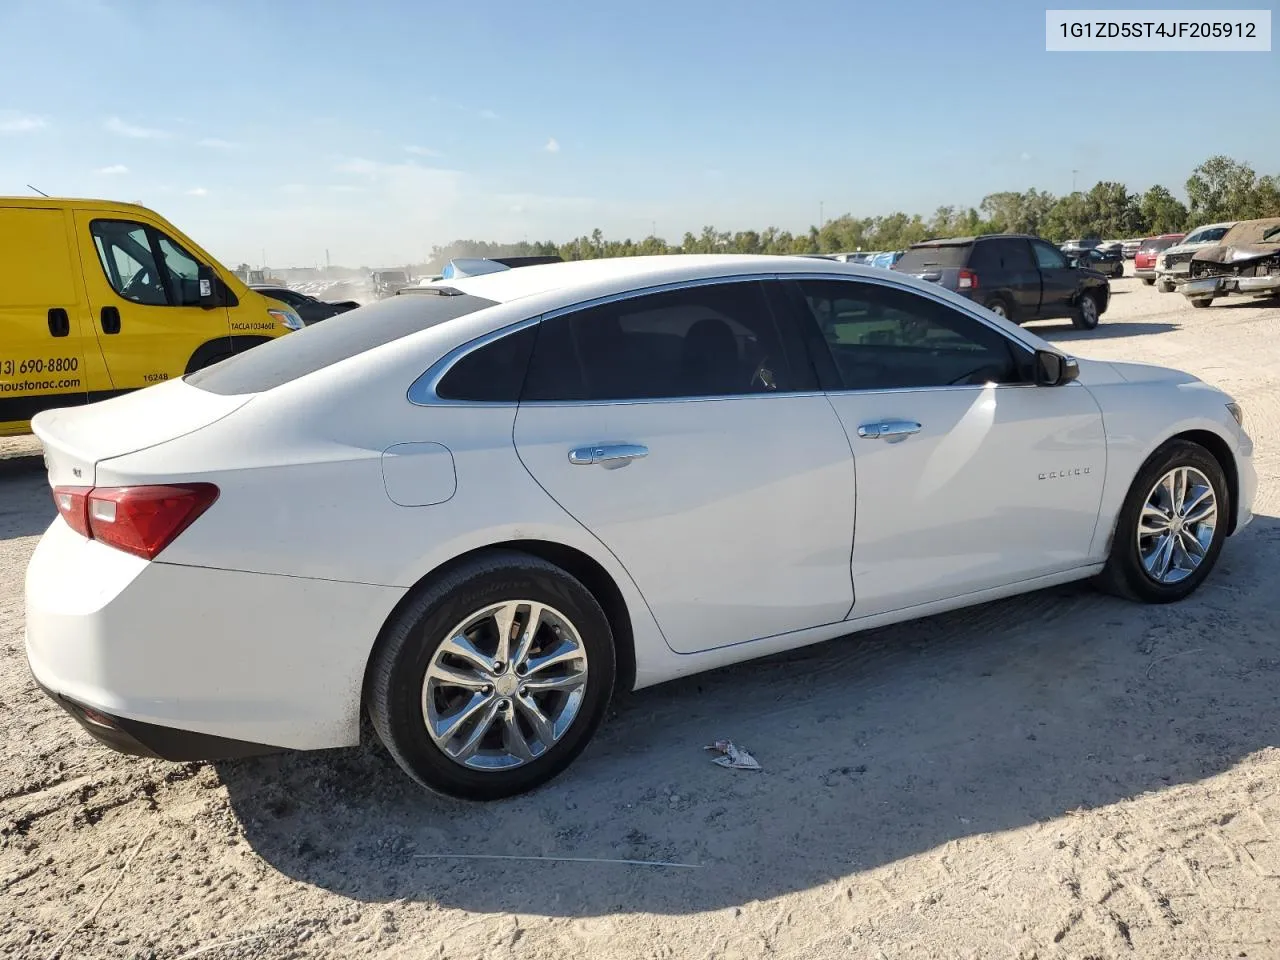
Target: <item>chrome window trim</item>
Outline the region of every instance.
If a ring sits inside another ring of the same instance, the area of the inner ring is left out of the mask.
[[[918,295],[972,319],[1006,340],[1021,352],[1034,354],[1033,348],[964,305],[956,304],[929,291],[883,276],[868,276],[814,271],[736,274],[682,280],[642,287],[576,302],[507,325],[459,345],[435,362],[409,386],[407,400],[417,406],[490,408],[590,406],[696,402],[848,394],[868,395],[926,391],[986,389],[986,385],[944,385],[920,387],[762,392],[651,398],[545,401],[481,401],[445,399],[438,396],[437,389],[441,381],[463,357],[497,340],[548,320],[611,303],[677,290],[725,283],[800,280],[837,281],[877,285]],[[1038,387],[1035,383],[996,384],[998,388],[1016,387]]]

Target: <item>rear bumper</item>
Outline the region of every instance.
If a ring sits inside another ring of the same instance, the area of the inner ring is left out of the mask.
[[[280,750],[338,747],[357,744],[364,669],[375,638],[404,589],[148,562],[79,536],[56,519],[35,549],[26,576],[26,653],[33,678],[98,739],[118,749],[173,759],[209,759]]]
[[[1135,267],[1134,276],[1143,279],[1155,279],[1157,276],[1157,272],[1154,266],[1149,267],[1143,267],[1141,268]]]

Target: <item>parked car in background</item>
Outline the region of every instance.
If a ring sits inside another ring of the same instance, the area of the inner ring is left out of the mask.
[[[597,731],[615,694],[894,623],[1087,578],[1131,602],[1171,603],[1192,595],[1213,571],[1230,536],[1250,522],[1258,478],[1239,406],[1221,389],[1162,366],[1080,360],[945,289],[896,273],[791,257],[677,255],[578,261],[464,278],[432,295],[392,297],[133,396],[35,418],[58,513],[36,546],[25,575],[25,652],[33,678],[92,735],[114,748],[177,762],[358,745],[364,716],[393,760],[418,784],[447,795],[488,801],[530,791],[566,770]],[[601,764],[642,763],[617,751]],[[1231,565],[1251,577],[1247,555]]]
[[[1135,257],[1135,268],[1134,275],[1143,280],[1146,285],[1153,285],[1157,279],[1156,262],[1159,254],[1182,240],[1186,234],[1180,233],[1156,236],[1144,239]]]
[[[1123,260],[1123,241],[1117,240],[1104,241],[1096,248],[1100,251],[1106,253],[1113,253],[1120,254]]]
[[[1078,329],[1093,329],[1109,305],[1110,283],[1104,275],[1087,267],[1074,265],[1058,248],[1038,237],[1010,234],[932,240],[912,245],[891,269],[931,281],[975,301],[1017,324],[1036,319],[1069,318]]]
[[[392,296],[400,289],[410,285],[411,281],[407,273],[403,270],[380,270],[372,273],[370,279],[375,298],[382,299]]]
[[[1096,248],[1102,244],[1101,240],[1097,238],[1085,238],[1083,239],[1071,239],[1062,244],[1060,248],[1062,252],[1069,256],[1075,256]]]
[[[1280,295],[1280,217],[1237,222],[1221,239],[1218,244],[1198,250],[1193,254],[1187,279],[1179,283],[1177,289],[1196,307],[1208,307],[1214,298],[1235,294],[1243,294],[1263,297]]]
[[[1109,251],[1104,251],[1102,247],[1096,247],[1074,256],[1069,255],[1069,259],[1081,266],[1095,270],[1111,278],[1118,278],[1124,276],[1124,260],[1121,252],[1117,250]]]
[[[1184,239],[1160,253],[1156,259],[1157,289],[1163,293],[1172,292],[1179,280],[1187,278],[1191,259],[1197,250],[1216,245],[1236,222],[1232,221],[1197,227],[1186,235]]]
[[[350,310],[358,308],[362,304],[353,300],[334,302],[323,301],[309,295],[286,287],[251,284],[251,288],[262,294],[287,304],[293,308],[306,326]]]
[[[879,268],[889,269],[900,260],[905,252],[900,250],[881,253],[876,254],[868,263],[867,265]]]
[[[1135,259],[1137,252],[1140,247],[1142,242],[1142,238],[1134,238],[1123,241],[1122,246],[1122,252],[1125,259],[1130,260]]]

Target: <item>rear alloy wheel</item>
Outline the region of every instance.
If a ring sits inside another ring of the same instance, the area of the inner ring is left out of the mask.
[[[1000,297],[993,297],[985,303],[986,308],[1002,318],[1011,319],[1011,312],[1005,300]]]
[[[1230,496],[1222,466],[1204,447],[1188,441],[1172,441],[1154,453],[1136,477],[1120,513],[1108,562],[1099,583],[1111,592],[1142,602],[1159,603],[1177,601],[1191,594],[1209,574],[1221,550],[1230,514]]]
[[[1214,298],[1195,298],[1190,300],[1191,306],[1194,308],[1208,308],[1212,303]]]
[[[484,557],[436,582],[390,622],[370,662],[365,699],[375,731],[399,765],[425,788],[463,799],[490,800],[527,792],[555,777],[581,752],[600,723],[613,688],[615,656],[608,618],[584,585],[561,569],[531,556],[505,552]]]
[[[1092,330],[1099,324],[1099,314],[1097,302],[1092,293],[1086,292],[1081,294],[1073,318],[1073,324],[1077,329]]]

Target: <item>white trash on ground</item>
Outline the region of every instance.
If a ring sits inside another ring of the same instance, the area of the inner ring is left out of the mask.
[[[723,738],[703,748],[721,754],[712,758],[712,762],[726,768],[759,771],[763,769],[752,755],[729,740]]]

